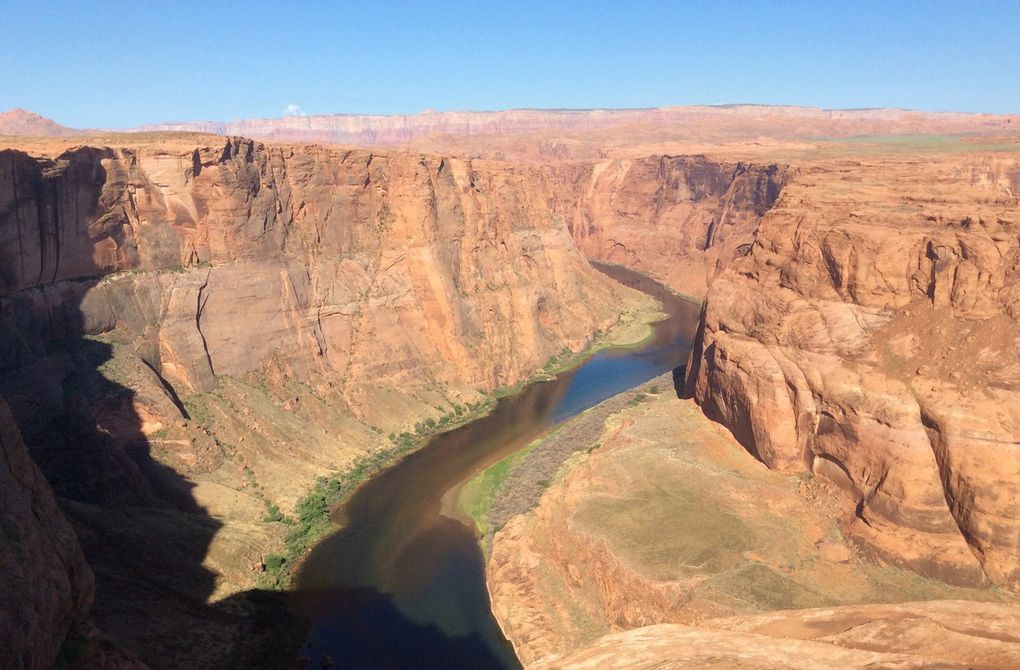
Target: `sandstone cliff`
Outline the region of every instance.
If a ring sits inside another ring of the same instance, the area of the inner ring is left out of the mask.
[[[788,184],[775,207],[763,219],[751,251],[717,279],[710,291],[688,374],[688,390],[709,416],[726,425],[746,448],[771,467],[787,471],[810,470],[840,484],[857,506],[851,537],[885,560],[959,583],[979,584],[987,580],[1007,590],[1020,590],[1020,471],[1015,467],[1020,436],[1020,205],[1016,183],[1020,162],[1009,156],[868,159],[820,166]]]
[[[155,666],[225,664],[240,640],[271,639],[253,630],[258,602],[242,594],[262,575],[265,554],[279,550],[286,526],[265,512],[276,503],[287,513],[318,475],[344,470],[357,458],[389,446],[385,434],[481,397],[481,392],[524,379],[565,347],[581,349],[596,331],[611,326],[632,295],[589,267],[553,207],[560,199],[558,181],[540,171],[505,164],[403,153],[389,155],[311,147],[268,147],[238,138],[195,146],[180,138],[155,144],[72,148],[42,159],[17,151],[0,151],[0,369],[0,394],[8,400],[31,452],[69,515],[97,577],[95,616],[100,627]]]
[[[580,195],[574,216],[570,220],[572,233],[578,245],[588,256],[638,269],[687,294],[701,297],[720,270],[749,250],[760,218],[772,207],[789,175],[787,170],[779,166],[721,162],[701,156],[653,156],[639,159],[616,159],[595,162],[585,191]]]

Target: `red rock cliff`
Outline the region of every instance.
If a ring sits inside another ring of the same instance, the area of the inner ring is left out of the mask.
[[[186,391],[210,389],[214,374],[240,375],[273,356],[284,360],[298,372],[328,370],[353,380],[399,375],[405,369],[489,387],[517,381],[564,345],[579,347],[591,331],[614,318],[607,306],[613,289],[582,260],[550,206],[554,184],[540,174],[504,165],[401,154],[388,156],[320,148],[270,148],[238,139],[186,153],[154,149],[78,149],[41,163],[17,151],[0,154],[0,209],[5,215],[0,246],[7,292],[62,280],[132,269],[147,271],[95,287],[83,305],[87,332],[98,332],[122,323],[140,330],[145,321],[159,322],[157,369]]]
[[[280,552],[285,526],[265,519],[267,503],[275,501],[288,513],[318,476],[342,470],[360,456],[392,446],[383,436],[496,387],[525,379],[563,348],[582,349],[595,330],[611,326],[634,295],[592,269],[573,243],[561,212],[562,186],[556,175],[532,167],[396,152],[389,154],[311,147],[269,147],[243,139],[218,139],[194,149],[186,139],[115,147],[78,147],[45,159],[10,150],[0,154],[0,395],[8,401],[30,451],[74,524],[97,578],[95,617],[100,627],[155,667],[223,667],[221,657],[242,639],[271,639],[250,629],[260,618],[242,616],[256,606],[237,594],[256,585],[267,553]],[[41,593],[39,632],[15,653],[47,660],[83,603],[72,588],[57,583]],[[45,534],[49,518],[30,531]],[[199,633],[209,644],[191,644]]]
[[[986,579],[1008,590],[1020,590],[1020,471],[1016,466],[1020,432],[1020,233],[1016,159],[966,157],[957,157],[877,159],[833,164],[804,172],[786,187],[776,206],[764,217],[750,251],[712,284],[688,374],[687,388],[708,415],[729,427],[740,442],[771,468],[812,471],[839,483],[856,504],[854,539],[887,560],[956,582],[979,583]]]
[[[622,264],[648,273],[678,290],[700,297],[720,270],[749,249],[760,218],[773,205],[789,175],[788,170],[776,165],[756,165],[715,161],[702,156],[651,156],[639,159],[618,159],[598,162],[593,166],[586,189],[579,195],[577,207],[570,221],[573,235],[579,246],[588,256]]]

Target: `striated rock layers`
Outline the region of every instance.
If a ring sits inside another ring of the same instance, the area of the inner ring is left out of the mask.
[[[77,530],[97,580],[95,616],[99,626],[155,667],[218,666],[237,658],[237,640],[273,640],[244,617],[254,601],[232,595],[251,588],[262,573],[265,554],[280,550],[287,526],[264,515],[275,500],[287,514],[317,475],[344,470],[357,456],[390,446],[382,435],[526,377],[565,347],[581,349],[596,330],[611,326],[632,294],[589,267],[554,208],[562,200],[555,175],[504,164],[397,153],[390,155],[312,147],[269,147],[234,137],[196,148],[186,139],[113,148],[77,147],[44,159],[9,150],[0,154],[0,394],[9,403],[26,443]],[[30,640],[32,658],[46,658],[88,599],[81,575],[56,581],[44,597],[64,602],[40,608],[42,632]],[[77,554],[73,544],[56,550],[68,566]]]
[[[44,313],[52,330],[71,317],[52,318],[61,305],[80,305],[83,333],[98,334],[121,326],[140,333],[151,325],[152,339],[142,358],[178,392],[208,391],[218,375],[242,375],[273,357],[298,374],[332,370],[349,382],[401,377],[403,370],[489,388],[519,380],[563,345],[579,347],[593,330],[614,318],[605,303],[615,289],[588,268],[549,211],[542,185],[508,167],[404,155],[390,156],[312,148],[301,150],[262,147],[242,139],[184,154],[154,150],[77,149],[42,163],[16,151],[0,154],[4,294],[46,284],[18,296],[17,319]],[[121,270],[138,270],[87,287],[81,279]]]
[[[762,221],[750,253],[723,272],[711,287],[688,373],[687,388],[708,416],[726,425],[746,448],[772,468],[789,471],[810,470],[838,482],[857,505],[850,537],[885,560],[963,585],[990,582],[1010,591],[1020,590],[1020,328],[1020,162],[1008,153],[1006,157],[956,156],[874,158],[832,163],[801,172]]]

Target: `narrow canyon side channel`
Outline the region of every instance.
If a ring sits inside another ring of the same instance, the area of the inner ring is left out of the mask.
[[[311,631],[301,652],[315,668],[327,656],[359,668],[419,668],[423,657],[444,668],[517,668],[521,667],[493,617],[486,588],[484,563],[475,530],[444,513],[443,496],[479,471],[519,449],[554,426],[608,398],[685,364],[700,311],[699,305],[681,299],[651,279],[627,269],[605,265],[598,268],[614,279],[658,298],[667,317],[653,325],[653,335],[640,346],[607,349],[552,380],[532,384],[518,394],[502,399],[488,416],[433,438],[426,446],[363,484],[335,515],[341,529],[315,547],[297,575],[293,607],[311,619]]]

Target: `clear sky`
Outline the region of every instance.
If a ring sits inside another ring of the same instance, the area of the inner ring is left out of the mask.
[[[555,1],[492,0],[488,2],[367,0],[330,2],[137,0],[131,2],[0,0],[0,110],[22,106],[74,127],[126,127],[150,122],[280,116],[288,107],[307,113],[413,113],[425,110],[628,107],[745,102],[829,107],[883,107],[1020,113],[1020,1],[739,2]]]

